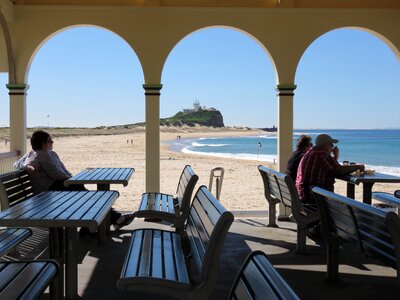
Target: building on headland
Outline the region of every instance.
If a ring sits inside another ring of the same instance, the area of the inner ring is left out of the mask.
[[[188,108],[181,110],[186,113],[186,112],[190,112],[207,111],[216,111],[218,110],[212,107],[209,108],[205,106],[201,107],[200,102],[196,99],[193,104],[193,106],[192,108]]]

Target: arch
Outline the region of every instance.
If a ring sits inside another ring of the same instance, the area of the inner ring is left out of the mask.
[[[276,81],[277,82],[279,82],[279,76],[277,68],[273,57],[264,44],[256,37],[248,32],[237,27],[225,25],[211,25],[203,27],[194,30],[180,38],[171,48],[168,54],[163,63],[162,69],[161,72],[161,77],[164,72],[165,65],[168,59],[173,51],[182,41],[186,39],[191,35],[197,32],[213,28],[219,28],[233,30],[241,33],[249,37],[257,43],[263,50],[266,53],[270,60],[272,64],[274,70]]]
[[[184,108],[189,108],[190,104],[198,97],[203,106],[216,107],[224,112],[224,122],[226,126],[271,127],[276,124],[275,101],[276,67],[270,57],[269,53],[261,43],[252,36],[234,28],[226,26],[207,26],[194,31],[180,40],[180,44],[175,44],[164,64],[162,76],[163,83],[167,84],[162,95],[162,100],[172,100],[174,96],[174,101],[161,101],[160,110],[162,117],[168,117]],[[250,113],[245,116],[239,116],[245,98],[254,99],[255,104],[247,108]],[[257,114],[257,106],[265,110],[268,117],[259,115],[255,118],[251,119],[249,115]],[[251,76],[254,80],[245,80]],[[190,77],[186,76],[187,72],[191,73]],[[168,86],[173,88],[167,90]]]
[[[142,74],[144,78],[144,75],[143,66],[139,56],[138,56],[136,52],[130,43],[129,43],[121,36],[115,32],[105,27],[89,24],[74,24],[76,25],[72,25],[64,27],[50,34],[38,44],[32,53],[27,64],[24,77],[24,82],[27,82],[31,65],[36,55],[42,47],[48,41],[55,36],[62,32],[76,28],[87,27],[91,27],[107,31],[112,33],[125,42],[132,49],[132,53],[136,56],[138,60],[142,70]]]
[[[0,22],[3,33],[4,40],[6,48],[6,52],[8,65],[9,81],[10,84],[13,84],[17,83],[16,76],[16,72],[14,54],[9,28],[5,16],[4,16],[2,11],[0,9]]]
[[[399,61],[400,61],[400,49],[396,47],[397,46],[382,34],[378,32],[368,28],[355,26],[346,26],[344,27],[338,27],[322,33],[309,43],[302,53],[297,63],[295,75],[297,75],[299,66],[302,59],[305,54],[312,44],[318,40],[320,38],[325,35],[330,33],[331,32],[339,30],[346,29],[358,30],[366,32],[376,37],[385,43],[392,51]]]

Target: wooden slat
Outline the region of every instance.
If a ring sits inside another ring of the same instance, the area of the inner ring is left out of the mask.
[[[253,251],[247,258],[243,264],[232,288],[229,299],[251,300],[260,299],[296,300],[299,299],[293,291],[269,262],[263,252],[259,251]]]
[[[125,278],[128,277],[133,277],[138,276],[139,264],[140,259],[141,255],[142,244],[144,235],[144,230],[136,230],[132,232],[132,238],[129,250],[124,263],[121,277]]]
[[[166,279],[171,280],[179,281],[178,275],[176,271],[174,255],[174,249],[173,242],[171,237],[171,233],[165,232],[164,232],[162,237],[163,239],[162,248],[163,246],[163,255],[164,261],[163,259],[164,269],[164,275]]]
[[[17,245],[30,236],[31,236],[32,232],[31,230],[27,229],[7,228],[9,229],[4,229],[0,230],[0,256],[2,256],[6,254],[17,246]]]
[[[41,295],[57,272],[57,268],[53,262],[47,262],[36,261],[34,262],[14,262],[0,263],[0,299],[35,299]]]
[[[186,268],[185,260],[183,250],[181,246],[181,240],[179,235],[174,233],[171,233],[171,238],[173,246],[174,260],[178,277],[179,282],[188,283],[190,283],[188,272]]]
[[[145,277],[150,277],[151,275],[151,269],[152,245],[152,241],[153,243],[152,236],[152,230],[144,230],[144,234],[143,239],[141,253],[139,264],[138,276]]]
[[[151,276],[157,278],[165,278],[164,273],[164,267],[163,258],[165,250],[162,249],[162,232],[159,230],[153,230],[152,233],[152,239],[151,262]]]

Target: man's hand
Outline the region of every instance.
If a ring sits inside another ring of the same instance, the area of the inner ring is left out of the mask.
[[[34,175],[37,171],[34,167],[30,165],[26,165],[25,167],[24,165],[24,170],[27,171],[28,174],[30,175]]]
[[[336,160],[340,159],[339,158],[339,149],[336,145],[332,150],[333,158]]]

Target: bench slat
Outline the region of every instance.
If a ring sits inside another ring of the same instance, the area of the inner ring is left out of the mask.
[[[261,251],[253,251],[247,258],[242,266],[240,271],[231,290],[229,299],[241,300],[270,299],[293,300],[299,300],[297,296],[275,269],[268,260],[265,254]]]
[[[152,260],[151,267],[151,276],[153,277],[160,278],[164,278],[163,254],[162,247],[162,232],[157,230],[153,231],[152,241],[151,262]],[[146,250],[148,249],[143,249]]]
[[[124,267],[122,271],[121,277],[134,277],[138,275],[139,263],[140,258],[141,254],[141,249],[142,241],[144,233],[144,230],[135,230],[132,234],[132,242],[131,242],[129,250],[124,263]]]
[[[151,276],[151,274],[150,269],[151,265],[152,245],[153,240],[152,239],[152,235],[153,231],[149,230],[144,230],[141,253],[140,256],[140,260],[139,267],[138,276],[142,276],[147,277]]]
[[[37,299],[43,292],[57,273],[57,267],[55,263],[51,261],[32,261],[28,262],[14,262],[0,263],[0,299]]]
[[[0,256],[2,256],[6,254],[16,247],[17,245],[27,238],[32,235],[32,231],[30,229],[20,228],[10,228],[8,229],[4,229],[0,230]]]

